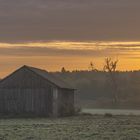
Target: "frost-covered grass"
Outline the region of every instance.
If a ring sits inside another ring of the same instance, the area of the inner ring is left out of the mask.
[[[0,140],[139,140],[140,138],[140,116],[117,116],[107,117],[99,115],[89,116],[91,115],[83,115],[79,116],[73,117],[54,119],[39,118],[25,119],[1,119],[0,122]]]

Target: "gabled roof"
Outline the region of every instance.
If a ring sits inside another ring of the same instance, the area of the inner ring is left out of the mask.
[[[43,78],[47,80],[53,84],[61,88],[68,89],[75,89],[73,87],[69,85],[66,81],[63,80],[65,79],[63,79],[59,76],[54,75],[50,73],[45,70],[40,69],[28,66],[24,65],[26,66],[22,66],[24,67],[38,75]]]

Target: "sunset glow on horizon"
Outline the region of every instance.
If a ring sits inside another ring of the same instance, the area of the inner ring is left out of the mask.
[[[16,0],[11,1],[9,0],[2,0],[0,3],[0,20],[1,18],[0,27],[0,77],[4,77],[10,73],[23,65],[29,65],[45,69],[49,71],[57,71],[64,67],[68,70],[87,70],[91,61],[93,62],[96,68],[102,70],[104,63],[104,58],[109,57],[119,60],[118,66],[118,70],[140,70],[140,29],[139,31],[140,20],[139,16],[140,10],[140,1],[136,0],[124,0],[120,1],[112,0],[64,0],[26,0],[22,1]]]
[[[123,71],[128,70],[139,70],[140,68],[140,43],[138,40],[137,42],[133,41],[129,42],[103,41],[87,41],[83,42],[77,41],[48,41],[50,42],[41,41],[39,42],[35,42],[13,43],[0,43],[0,64],[1,68],[0,77],[4,77],[5,76],[19,67],[23,65],[29,65],[45,69],[49,71],[60,71],[63,66],[68,70],[88,70],[89,63],[92,61],[97,69],[102,70],[104,64],[104,60],[106,57],[110,57],[114,59],[118,59],[119,60],[118,69]]]

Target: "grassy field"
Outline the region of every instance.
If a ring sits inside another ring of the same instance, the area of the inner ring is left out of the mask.
[[[36,118],[28,119],[1,119],[0,122],[0,140],[139,140],[140,138],[140,116],[114,116],[110,117],[98,115],[91,116],[86,115],[82,115],[80,116],[72,117],[57,119]]]

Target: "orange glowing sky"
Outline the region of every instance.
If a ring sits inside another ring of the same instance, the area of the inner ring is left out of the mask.
[[[110,57],[114,59],[119,59],[118,70],[139,70],[140,68],[140,0],[1,0],[0,3],[0,77],[4,77],[11,72],[25,64],[37,67],[43,68],[49,71],[53,71],[60,70],[63,66],[70,70],[81,69],[85,70],[89,68],[89,63],[92,61],[97,69],[102,69],[105,57]]]
[[[59,71],[63,65],[66,69],[71,70],[79,69],[84,70],[88,69],[89,63],[92,61],[97,69],[102,69],[104,64],[104,60],[106,57],[110,57],[114,59],[119,59],[118,70],[139,70],[140,68],[140,42],[136,41],[132,42],[124,42],[102,41],[98,42],[92,41],[87,42],[65,41],[52,41],[48,42],[35,42],[13,43],[0,43],[0,77],[4,77],[5,76],[12,71],[21,66],[25,64],[45,69],[49,71]]]

